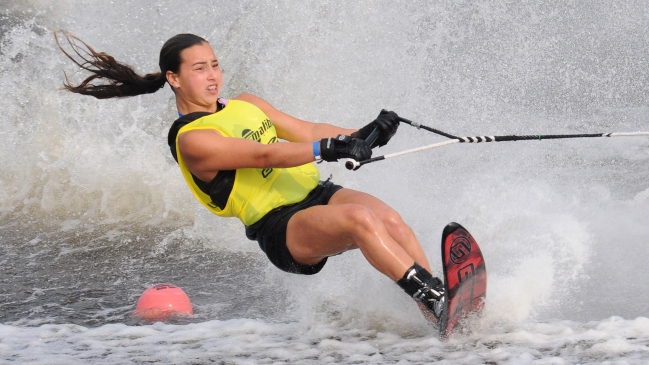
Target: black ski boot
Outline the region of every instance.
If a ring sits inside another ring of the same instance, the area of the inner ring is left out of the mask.
[[[433,315],[439,321],[444,309],[445,293],[443,282],[438,278],[431,275],[426,269],[415,263],[412,267],[407,270],[403,278],[396,282],[403,290],[417,301],[423,304]]]

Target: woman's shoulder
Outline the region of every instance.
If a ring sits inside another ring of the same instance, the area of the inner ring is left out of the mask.
[[[248,93],[242,93],[231,99],[235,100],[247,102],[252,104],[260,108],[261,110],[262,106],[271,106],[268,102],[261,98],[255,95]]]
[[[274,108],[270,103],[263,99],[255,95],[247,93],[243,93],[230,100],[237,101],[241,101],[249,103],[253,105],[259,109],[265,114],[272,120],[281,112]]]

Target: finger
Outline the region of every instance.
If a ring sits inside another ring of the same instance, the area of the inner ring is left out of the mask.
[[[378,119],[374,122],[376,122],[377,126],[381,128],[382,131],[386,132],[390,132],[392,128],[391,123],[384,119]]]

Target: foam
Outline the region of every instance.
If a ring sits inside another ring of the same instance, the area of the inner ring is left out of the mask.
[[[640,364],[649,359],[649,349],[646,345],[649,335],[649,320],[643,316],[628,321],[616,316],[600,321],[582,323],[566,321],[530,323],[512,330],[497,326],[466,336],[455,337],[446,342],[441,342],[432,335],[403,337],[397,334],[364,328],[343,328],[322,323],[305,327],[298,323],[270,323],[258,320],[242,319],[175,325],[156,324],[138,327],[133,327],[120,324],[106,325],[93,329],[72,325],[47,325],[29,328],[0,325],[0,334],[4,340],[0,343],[0,358],[37,364],[98,362],[103,363],[135,362],[196,363],[219,361],[245,364],[250,363],[260,364],[282,362],[313,364],[320,363],[397,363],[410,364],[433,362],[445,364],[470,364],[490,362],[519,364],[532,363],[539,364],[596,363],[613,360],[630,364]]]

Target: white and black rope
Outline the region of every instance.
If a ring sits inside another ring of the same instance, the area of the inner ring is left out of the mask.
[[[471,143],[494,142],[520,141],[529,140],[565,139],[576,138],[615,137],[626,136],[624,137],[637,136],[649,136],[649,132],[619,132],[584,134],[567,134],[545,135],[520,135],[488,136],[458,137],[430,127],[423,125],[401,118],[401,121],[419,129],[424,129],[429,131],[449,138],[449,140],[400,152],[379,156],[363,161],[355,161],[351,160],[346,163],[347,170],[356,170],[365,164],[390,158],[412,153],[420,152],[425,150],[437,148],[456,143]]]

